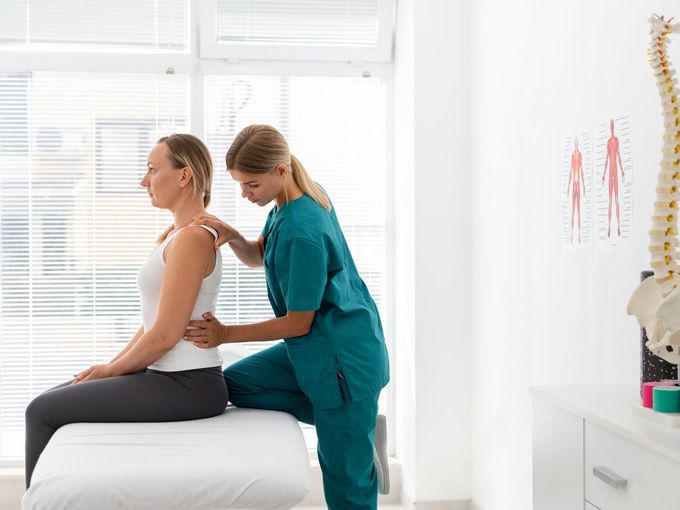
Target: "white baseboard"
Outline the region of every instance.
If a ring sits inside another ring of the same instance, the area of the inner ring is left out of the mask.
[[[410,497],[406,492],[402,491],[401,495],[402,509],[407,510],[482,510],[478,507],[475,507],[471,500],[449,500],[427,501],[419,501],[413,502]]]

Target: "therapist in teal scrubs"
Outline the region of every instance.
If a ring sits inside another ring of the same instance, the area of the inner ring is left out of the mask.
[[[379,391],[389,382],[388,356],[378,310],[356,268],[333,207],[325,191],[311,180],[302,164],[292,155],[282,134],[271,126],[251,125],[239,132],[226,155],[227,170],[241,187],[243,197],[260,206],[275,203],[257,240],[248,241],[235,229],[209,214],[194,218],[194,222],[214,227],[219,234],[215,247],[228,243],[237,257],[250,268],[264,266],[269,299],[276,318],[259,323],[240,325],[222,325],[212,314],[204,314],[204,321],[192,321],[184,336],[197,346],[207,348],[225,343],[285,339],[281,343],[245,358],[227,368],[224,373],[231,401],[235,406],[284,411],[293,415],[300,421],[315,425],[318,439],[317,450],[323,477],[325,499],[330,510],[377,509],[377,492],[387,493],[389,483],[385,444],[384,417],[377,416]]]

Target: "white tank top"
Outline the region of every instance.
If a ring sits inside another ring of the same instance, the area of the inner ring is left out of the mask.
[[[154,324],[157,317],[161,287],[165,265],[163,254],[165,249],[176,233],[183,229],[179,229],[170,233],[167,238],[152,251],[138,273],[137,280],[141,301],[142,320],[145,331],[149,330]],[[222,366],[222,358],[217,348],[203,349],[196,347],[193,343],[180,339],[174,347],[148,368],[160,371],[173,372],[194,369]],[[222,273],[222,260],[221,251],[216,251],[215,267],[211,274],[204,278],[191,316],[191,320],[203,320],[202,314],[208,311],[215,313],[217,299],[220,288]],[[215,230],[204,225],[198,225],[210,231],[217,239],[218,235]]]

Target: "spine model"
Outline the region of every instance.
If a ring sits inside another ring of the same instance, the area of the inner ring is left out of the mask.
[[[670,34],[680,32],[680,24],[673,24],[662,17],[651,16],[651,41],[648,53],[650,63],[653,69],[661,100],[664,123],[662,155],[656,191],[649,248],[654,276],[644,280],[634,292],[628,304],[627,312],[637,318],[639,324],[645,328],[648,340],[646,346],[651,352],[673,364],[680,364],[680,278],[677,260],[678,234],[678,213],[680,202],[680,108],[676,74],[671,65],[667,52]]]
[[[655,16],[651,19],[651,44],[648,51],[650,63],[653,67],[657,85],[661,99],[664,121],[663,147],[652,224],[649,249],[651,256],[651,265],[656,283],[661,285],[661,293],[665,298],[680,282],[677,261],[678,210],[680,201],[680,115],[677,85],[678,81],[667,54],[668,35],[679,30],[679,24],[673,25],[659,17]]]

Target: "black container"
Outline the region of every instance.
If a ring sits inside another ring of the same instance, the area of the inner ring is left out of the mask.
[[[641,328],[640,361],[641,359],[640,374],[640,391],[642,395],[642,383],[649,382],[660,381],[666,379],[678,379],[678,374],[677,365],[670,363],[654,354],[645,346],[648,339],[646,333],[645,328]],[[640,282],[649,277],[653,276],[653,271],[642,271],[640,277]]]

